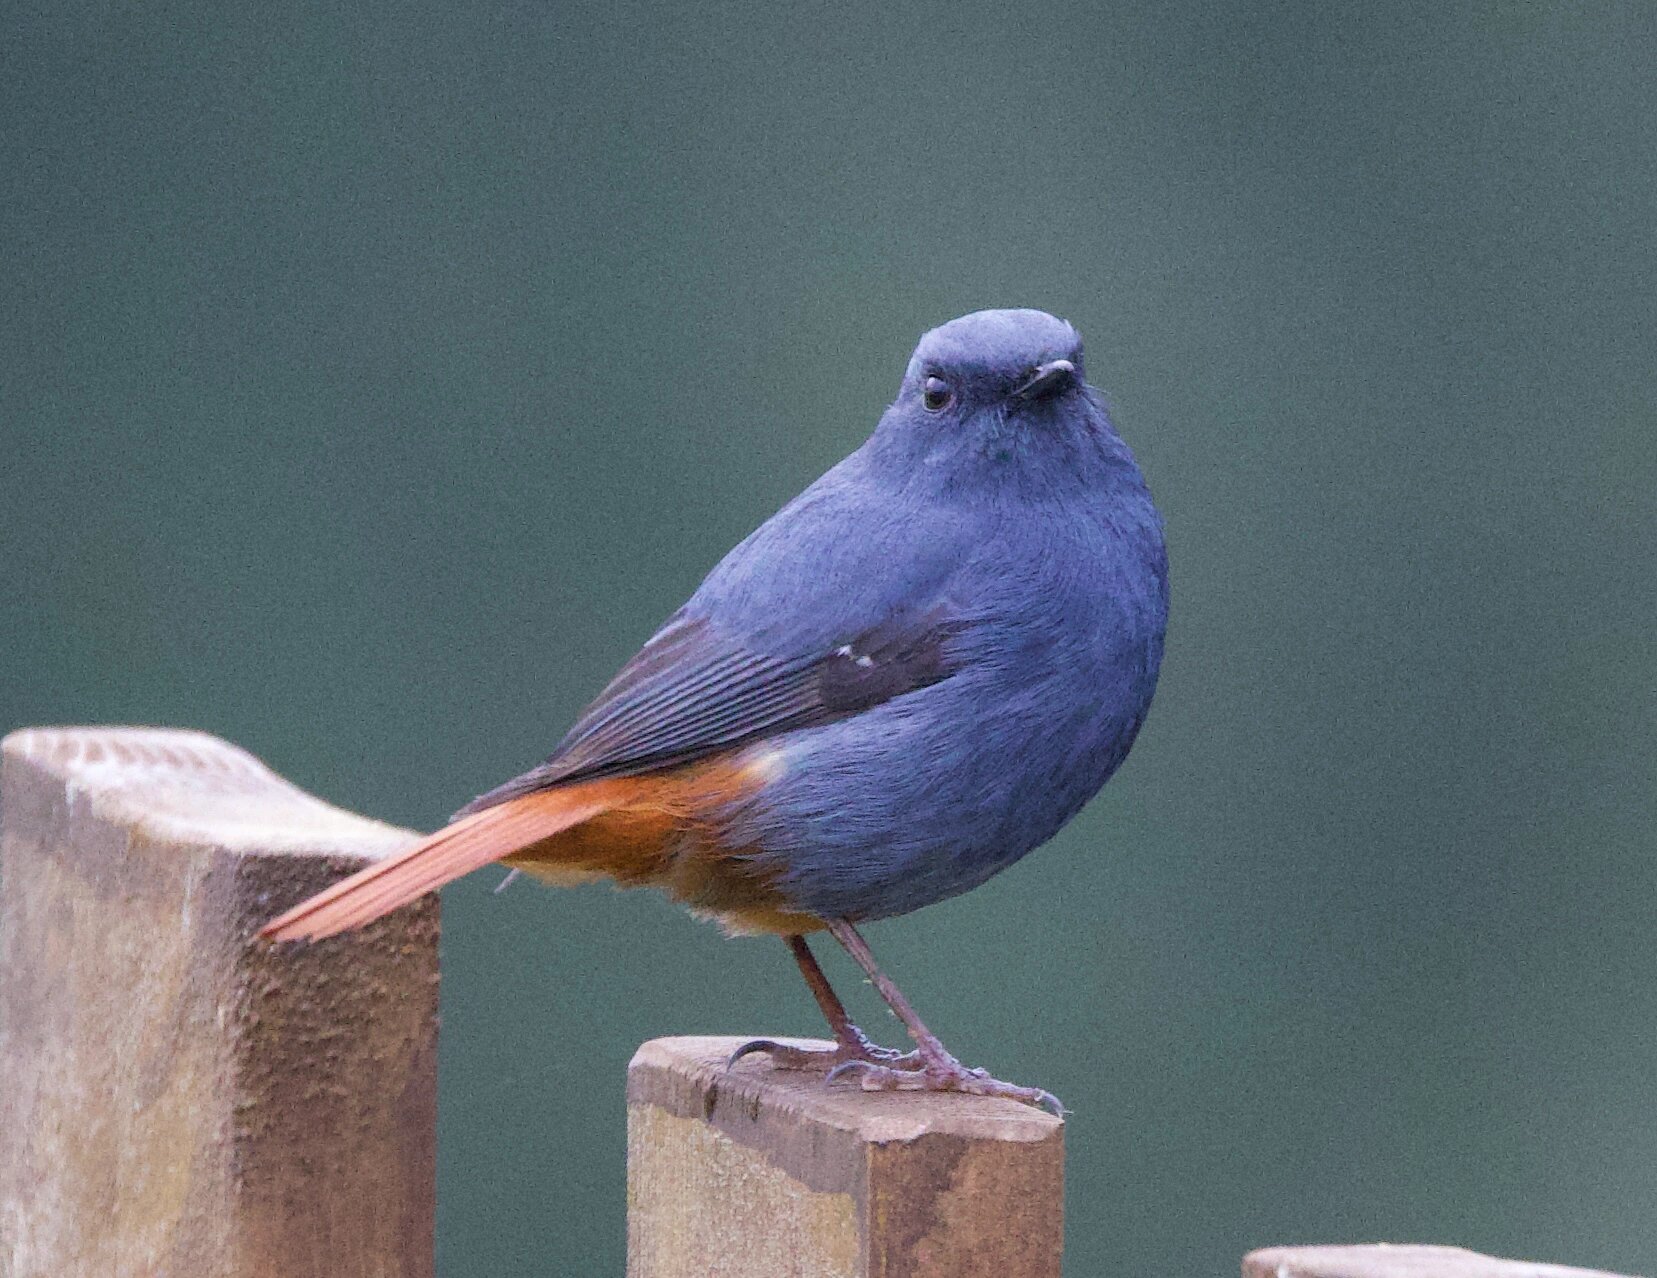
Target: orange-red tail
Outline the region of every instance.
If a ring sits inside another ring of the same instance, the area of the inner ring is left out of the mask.
[[[319,939],[364,925],[478,868],[587,820],[611,806],[603,787],[575,786],[529,794],[467,816],[424,838],[406,850],[371,865],[305,901],[265,925],[258,935],[272,941]]]

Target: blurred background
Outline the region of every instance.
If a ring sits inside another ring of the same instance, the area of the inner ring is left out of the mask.
[[[1054,13],[966,7],[385,3],[232,6],[14,3],[0,19],[0,725],[134,721],[216,731],[332,802],[418,828],[545,755],[583,704],[733,543],[868,433],[922,330],[979,306],[1040,306],[1073,320],[1167,516],[1175,606],[1159,702],[1120,778],[1054,843],[973,894],[869,930],[888,969],[962,1057],[1064,1096],[1070,1119],[1068,1272],[1221,1276],[1252,1246],[1305,1241],[1425,1240],[1635,1272],[1657,1269],[1657,501],[1657,10],[1646,4],[1226,4],[1165,0]],[[640,1039],[670,1033],[816,1032],[818,1015],[780,944],[724,939],[653,895],[495,887],[489,871],[446,892],[438,1257],[444,1276],[620,1272],[623,1252],[623,1066]],[[846,962],[827,956],[867,1027],[897,1036]]]

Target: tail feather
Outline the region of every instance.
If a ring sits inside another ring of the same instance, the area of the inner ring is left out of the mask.
[[[476,869],[588,820],[612,805],[594,792],[595,788],[580,785],[529,794],[467,815],[400,852],[364,868],[267,923],[258,935],[270,941],[314,940],[363,926]]]

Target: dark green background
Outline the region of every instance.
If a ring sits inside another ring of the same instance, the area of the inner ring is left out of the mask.
[[[332,801],[418,827],[545,754],[581,705],[732,543],[867,433],[921,330],[977,306],[1040,305],[1075,321],[1168,517],[1175,611],[1159,703],[1122,777],[1053,845],[971,896],[871,930],[878,953],[955,1050],[1070,1103],[1069,1272],[1220,1276],[1247,1247],[1293,1241],[1429,1240],[1649,1273],[1657,1264],[1657,628],[1657,303],[1657,10],[1642,4],[1229,4],[1166,0],[1093,10],[480,4],[9,4],[0,23],[0,433],[0,727],[79,720],[195,725],[227,736]],[[622,1068],[638,1040],[663,1033],[813,1030],[816,1014],[778,943],[730,942],[651,895],[491,889],[488,873],[447,893],[439,1247],[445,1276],[619,1272],[623,1248]],[[835,961],[868,1024],[895,1029]]]

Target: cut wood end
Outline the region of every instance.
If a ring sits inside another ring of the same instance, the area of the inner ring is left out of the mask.
[[[1257,1250],[1243,1258],[1243,1278],[1619,1278],[1601,1271],[1492,1257],[1457,1247],[1418,1245],[1371,1244],[1361,1245],[1280,1247]]]
[[[407,831],[336,808],[278,776],[250,753],[204,732],[170,729],[102,726],[31,728],[11,733],[0,744],[6,763],[30,768],[58,782],[71,807],[83,803],[111,823],[144,828],[162,839],[213,844],[234,853],[324,853],[376,859],[405,846],[413,836]]]
[[[782,1070],[755,1054],[726,1069],[729,1056],[749,1038],[662,1038],[642,1045],[628,1069],[629,1277],[698,1278],[710,1273],[793,1273],[821,1278],[874,1278],[899,1274],[963,1278],[1059,1278],[1062,1258],[1064,1127],[1054,1116],[1005,1099],[921,1092],[865,1092],[848,1080],[826,1085],[823,1072]],[[829,1047],[816,1040],[785,1039],[790,1046]]]
[[[976,1140],[1035,1142],[1055,1137],[1064,1128],[1062,1119],[1014,1100],[943,1093],[864,1091],[849,1080],[826,1086],[820,1073],[774,1068],[763,1054],[748,1055],[728,1070],[725,1063],[737,1048],[759,1037],[800,1047],[832,1047],[819,1040],[760,1036],[664,1037],[641,1044],[628,1067],[628,1103],[652,1104],[684,1117],[717,1119],[721,1113],[753,1115],[766,1111],[843,1131],[870,1143],[906,1142],[934,1134]]]

